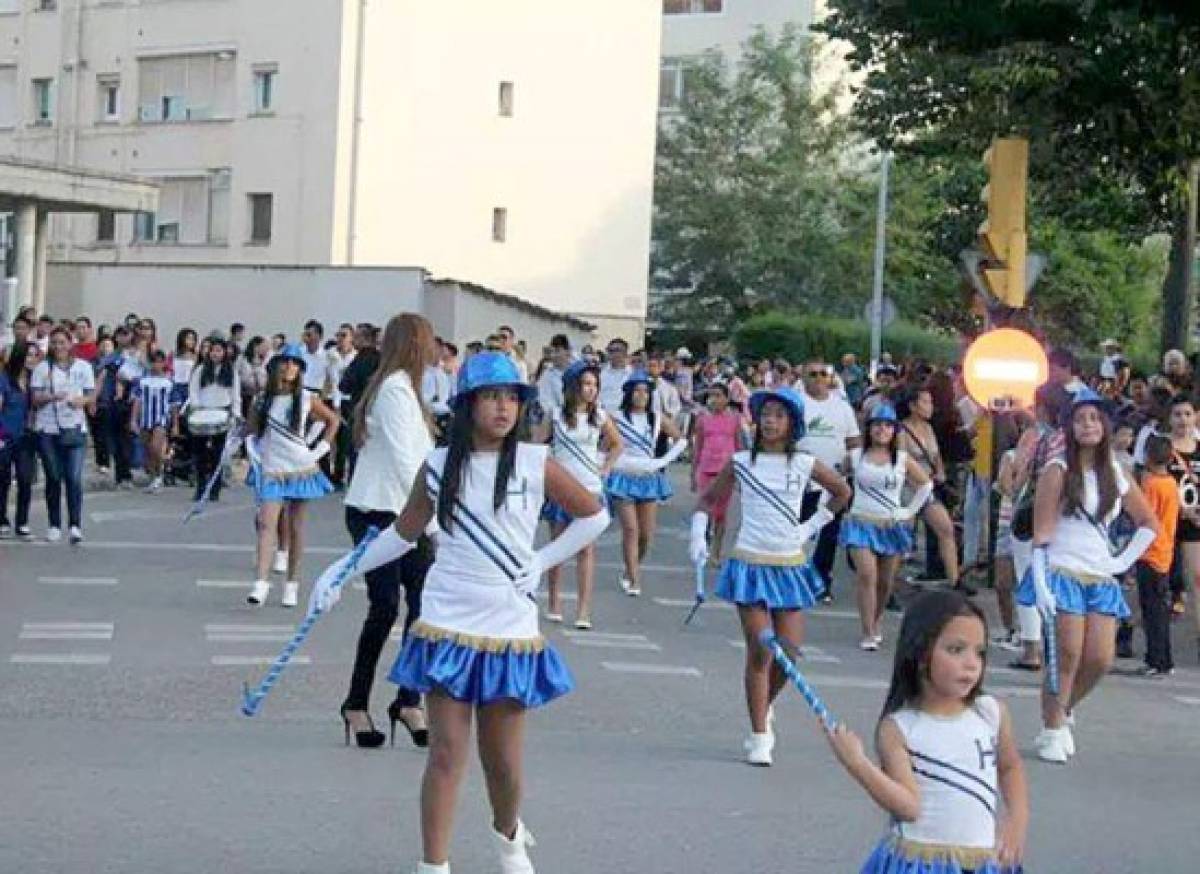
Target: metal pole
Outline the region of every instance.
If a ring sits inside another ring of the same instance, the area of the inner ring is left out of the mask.
[[[883,310],[883,283],[886,247],[886,228],[889,188],[890,152],[884,152],[881,160],[874,266],[873,294],[871,316],[871,361],[876,364],[881,358],[882,352]]]

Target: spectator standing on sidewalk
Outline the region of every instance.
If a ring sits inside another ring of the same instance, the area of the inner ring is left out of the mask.
[[[1167,468],[1173,453],[1170,438],[1155,434],[1147,441],[1146,458],[1146,471],[1141,483],[1146,500],[1158,522],[1159,532],[1152,544],[1136,563],[1135,568],[1143,627],[1146,639],[1145,665],[1142,672],[1145,677],[1158,678],[1170,675],[1174,669],[1170,636],[1171,599],[1169,579],[1175,547],[1175,540],[1180,511],[1180,499],[1177,485]]]
[[[82,473],[86,442],[86,409],[96,385],[90,364],[71,356],[72,338],[66,329],[56,328],[50,333],[48,357],[33,372],[30,382],[36,414],[34,427],[38,433],[38,449],[46,479],[45,489],[48,517],[47,542],[61,541],[62,515],[62,490],[66,489],[70,541],[73,545],[82,541]]]
[[[186,327],[178,331],[174,351],[168,362],[168,372],[172,381],[172,402],[178,406],[186,402],[192,372],[196,366],[199,341],[197,333],[194,329]]]
[[[36,457],[36,435],[29,426],[32,403],[30,383],[31,371],[42,361],[41,350],[35,345],[21,342],[10,348],[4,370],[0,375],[0,537],[7,537],[13,534],[7,510],[10,485],[14,472],[17,482],[15,517],[17,536],[25,540],[31,539],[32,534],[28,524]]]
[[[114,332],[113,338],[114,346],[113,352],[101,359],[97,381],[97,420],[104,427],[107,456],[112,461],[115,480],[118,487],[127,487],[131,482],[132,441],[129,431],[129,418],[131,399],[128,393],[130,389],[128,378],[136,372],[136,358],[131,348],[132,332],[122,324]]]
[[[254,336],[246,345],[244,353],[237,359],[236,368],[240,386],[241,404],[240,410],[243,418],[248,417],[254,398],[266,388],[267,382],[266,354],[268,346],[263,337]]]
[[[324,329],[322,323],[313,318],[305,323],[302,333],[304,370],[303,375],[305,389],[324,397],[328,375],[328,362],[323,345]],[[282,347],[276,349],[277,354],[282,352]]]
[[[607,363],[602,366],[600,373],[600,405],[611,416],[619,413],[624,397],[624,384],[634,375],[634,369],[628,360],[629,352],[628,342],[620,338],[613,338],[606,347]]]
[[[346,369],[339,382],[338,388],[342,398],[340,413],[344,429],[353,436],[359,403],[371,379],[379,365],[380,358],[377,346],[377,329],[369,323],[359,323],[355,329],[354,341],[356,350],[356,356]],[[347,465],[347,476],[352,480],[358,451],[352,438]]]
[[[93,332],[91,320],[86,316],[80,316],[75,320],[73,330],[74,337],[73,356],[90,364],[94,364],[98,357],[98,348]]]
[[[357,354],[354,342],[354,327],[349,323],[341,323],[335,336],[335,346],[328,351],[328,383],[330,388],[328,402],[331,409],[338,412],[341,408],[343,398],[340,389],[341,378]],[[347,464],[351,446],[350,428],[343,428],[339,431],[333,451],[326,459],[329,478],[336,489],[343,489],[348,481]]]

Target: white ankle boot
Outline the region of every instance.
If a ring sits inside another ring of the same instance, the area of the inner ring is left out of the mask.
[[[766,767],[773,764],[772,754],[775,738],[772,731],[762,733],[752,733],[744,744],[747,762],[752,765]]]
[[[424,862],[419,862],[415,870],[414,874],[450,874],[450,867],[448,862],[435,865]]]
[[[516,831],[514,836],[511,840],[493,829],[493,836],[499,851],[502,874],[535,874],[535,870],[527,853],[527,848],[536,844],[532,834],[528,831],[522,821],[518,820]]]
[[[284,584],[284,588],[281,602],[283,607],[290,608],[296,607],[298,603],[299,583],[294,581],[289,581]]]
[[[1045,728],[1040,732],[1035,741],[1037,755],[1041,760],[1053,763],[1065,764],[1069,760],[1068,744],[1070,740],[1070,731],[1065,726],[1057,729]]]
[[[279,574],[285,574],[288,569],[288,551],[284,550],[276,550],[272,567],[273,572]]]
[[[270,590],[270,583],[264,580],[258,580],[254,582],[251,590],[246,599],[249,604],[256,605],[262,605],[266,600]]]

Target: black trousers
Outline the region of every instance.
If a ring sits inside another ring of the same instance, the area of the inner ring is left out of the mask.
[[[842,518],[844,514],[840,512],[822,528],[818,536],[816,549],[812,557],[812,562],[824,580],[827,595],[832,593],[833,571]],[[807,520],[817,511],[821,492],[810,491],[805,494],[802,509],[802,521]]]
[[[1173,668],[1170,635],[1170,609],[1171,597],[1168,574],[1160,572],[1139,560],[1136,564],[1136,576],[1143,628],[1146,638],[1146,652],[1145,661],[1148,666],[1163,671]]]
[[[20,437],[9,441],[0,451],[0,523],[8,524],[9,517],[7,510],[8,499],[14,472],[16,480],[16,493],[15,522],[18,527],[28,526],[32,493],[32,489],[37,457],[37,442],[35,433],[26,430]]]
[[[120,483],[132,481],[131,465],[133,452],[132,435],[130,431],[131,405],[122,401],[116,401],[108,408],[104,423],[108,454],[114,464],[115,482]]]
[[[347,709],[368,710],[370,694],[380,656],[398,616],[400,592],[403,588],[406,610],[404,626],[405,635],[420,613],[420,601],[425,577],[434,560],[432,544],[428,536],[422,536],[414,549],[399,559],[366,574],[369,609],[359,637],[349,692],[344,705]],[[382,528],[395,522],[395,514],[387,511],[365,511],[347,505],[345,512],[346,527],[357,546],[371,526]],[[402,706],[418,706],[421,699],[417,691],[400,687],[395,700]]]
[[[209,480],[218,467],[224,450],[227,433],[207,435],[189,435],[189,446],[197,477],[194,500],[199,500]],[[214,501],[219,500],[223,479],[218,475],[209,498]]]

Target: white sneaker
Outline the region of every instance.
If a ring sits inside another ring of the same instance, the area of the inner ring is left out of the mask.
[[[1067,763],[1068,757],[1066,736],[1070,731],[1065,728],[1053,729],[1045,728],[1040,732],[1035,741],[1037,755],[1042,760],[1047,762],[1063,764]]]
[[[634,583],[626,578],[622,577],[620,581],[620,587],[624,593],[631,597],[637,597],[641,595],[640,585]]]
[[[70,544],[76,545],[82,542],[84,538],[82,530],[77,526],[70,526],[68,535]]]
[[[450,874],[450,867],[448,862],[436,865],[419,861],[415,870],[414,874]]]
[[[285,583],[281,602],[283,607],[290,608],[296,607],[298,603],[299,583],[294,581],[290,581]]]
[[[264,580],[258,580],[254,582],[251,592],[247,596],[247,602],[253,605],[262,605],[266,600],[270,590],[270,583]]]
[[[859,646],[861,650],[871,652],[879,651],[879,643],[874,636],[868,636],[861,639]]]
[[[773,733],[769,731],[765,733],[752,733],[744,744],[747,763],[755,766],[768,767],[773,764],[772,753],[775,740]]]
[[[46,532],[45,539],[47,542],[54,543],[61,541],[62,537],[61,529],[57,527],[49,527]]]
[[[882,633],[878,633],[873,636],[874,643],[875,643],[877,647],[882,645],[884,638]]]
[[[492,833],[500,855],[500,869],[503,874],[537,874],[528,856],[527,847],[536,846],[536,840],[519,819],[514,837],[511,840],[493,829]]]
[[[1073,757],[1076,753],[1076,747],[1072,730],[1069,724],[1065,724],[1062,729],[1064,746],[1068,757]]]
[[[284,550],[277,550],[275,554],[272,570],[274,573],[283,574],[287,572],[288,568],[288,552]]]
[[[146,487],[145,492],[151,494],[155,494],[159,492],[163,485],[163,481],[161,477],[154,477]]]

